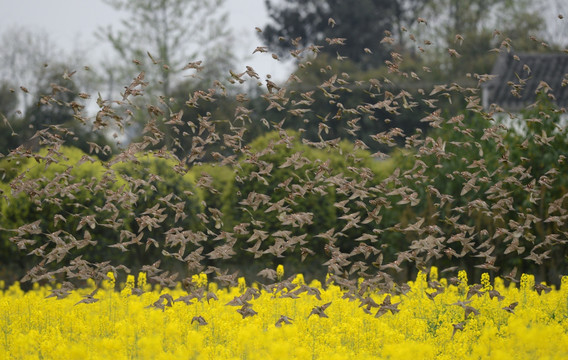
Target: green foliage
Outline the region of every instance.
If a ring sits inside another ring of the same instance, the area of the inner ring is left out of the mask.
[[[134,257],[123,262],[137,267],[157,260],[164,249],[168,246],[180,245],[185,248],[186,244],[180,244],[175,235],[184,231],[198,231],[202,229],[202,220],[197,216],[201,213],[202,207],[195,186],[195,180],[193,174],[185,172],[179,165],[179,161],[171,153],[151,153],[137,154],[134,159],[115,163],[112,167],[116,177],[118,189],[114,195],[126,194],[125,200],[119,202],[119,218],[126,232],[121,232],[120,241],[124,241],[123,236],[132,240],[137,239],[132,245]],[[121,255],[118,247],[115,251],[115,258]]]
[[[544,95],[532,108],[508,123],[509,130],[501,120],[467,111],[455,116],[443,115],[438,116],[438,128],[430,132],[419,152],[405,156],[400,153],[393,155],[401,169],[398,179],[386,184],[393,188],[406,186],[416,192],[419,202],[414,206],[395,206],[389,213],[397,219],[392,224],[401,223],[394,228],[388,228],[383,235],[384,239],[400,238],[400,249],[415,248],[417,253],[432,251],[428,257],[442,267],[460,264],[477,276],[493,268],[483,267],[494,262],[502,272],[517,267],[520,271],[539,274],[542,278],[553,278],[566,271],[566,241],[561,237],[568,229],[564,222],[567,199],[568,180],[563,175],[567,170],[568,142],[560,113]],[[448,246],[443,254],[418,246],[429,238],[436,238]],[[417,231],[408,226],[421,221],[428,231]],[[483,251],[489,251],[490,257],[476,256]],[[383,222],[386,227],[391,224],[386,217]],[[532,260],[541,256],[540,264]],[[476,255],[462,257],[471,251]],[[468,234],[477,234],[471,240]],[[556,251],[549,251],[554,246]]]
[[[11,230],[11,233],[2,232],[1,245],[2,262],[17,260],[23,269],[34,261],[25,255],[27,247],[43,249],[37,255],[47,255],[56,246],[64,245],[65,251],[58,255],[54,253],[51,262],[69,261],[79,256],[84,260],[99,263],[109,259],[112,263],[136,267],[158,257],[167,243],[171,242],[169,230],[199,230],[201,222],[197,215],[202,209],[195,189],[193,175],[176,172],[177,162],[170,158],[149,154],[139,155],[122,163],[121,159],[110,160],[116,164],[106,169],[100,161],[88,156],[77,148],[61,147],[57,153],[43,150],[35,158],[23,159],[18,165],[7,170],[6,182],[2,183],[3,196],[1,207],[0,227]],[[37,222],[37,230],[26,230],[20,226]],[[125,247],[130,247],[131,252],[122,252]],[[110,247],[118,242],[124,246]],[[19,243],[19,252],[14,243]],[[171,262],[169,268],[176,267]]]
[[[543,277],[552,277],[567,271],[566,264],[567,242],[565,238],[568,233],[568,226],[565,221],[568,204],[568,179],[565,175],[568,171],[568,138],[565,113],[554,106],[545,89],[541,90],[534,105],[526,109],[516,121],[521,123],[516,132],[512,132],[506,140],[509,148],[508,160],[513,164],[517,164],[524,169],[524,178],[522,184],[510,184],[514,202],[513,207],[521,214],[529,214],[544,221],[532,221],[529,215],[515,219],[519,224],[526,247],[536,245],[531,252],[537,254],[547,253],[551,257],[541,267],[531,266],[528,270],[539,274]],[[549,251],[552,245],[558,246],[553,252]],[[510,173],[520,168],[511,167]]]
[[[324,253],[334,247],[349,252],[355,245],[352,239],[372,231],[374,225],[371,221],[362,226],[351,227],[341,218],[345,213],[337,203],[344,201],[345,209],[353,210],[369,201],[364,196],[358,206],[354,203],[357,196],[350,192],[351,186],[359,188],[376,184],[391,171],[393,164],[389,161],[377,161],[365,150],[355,151],[352,144],[342,140],[335,149],[319,149],[300,143],[295,132],[270,132],[254,140],[250,145],[250,150],[241,158],[232,188],[226,192],[229,196],[225,209],[226,218],[225,227],[228,231],[237,229],[239,224],[250,223],[249,231],[254,234],[252,239],[240,236],[251,247],[239,249],[234,261],[241,264],[255,259],[253,248],[258,245],[255,251],[274,251],[271,256],[266,256],[254,261],[254,266],[247,271],[259,270],[265,267],[273,268],[282,261],[289,268],[315,276],[321,274],[321,265],[326,257]],[[285,254],[278,254],[279,241],[299,241]],[[308,264],[301,264],[302,246],[315,252]],[[337,242],[329,243],[323,235],[328,231],[344,233]],[[266,237],[259,245],[257,236]],[[335,186],[345,189],[338,193]],[[290,251],[297,256],[287,256]]]
[[[280,123],[282,127],[293,130],[302,129],[302,136],[306,141],[316,142],[341,138],[356,143],[375,154],[388,153],[395,147],[404,145],[404,135],[412,135],[419,129],[426,130],[427,125],[419,120],[430,110],[424,102],[419,101],[422,96],[416,92],[420,82],[413,79],[404,79],[405,83],[395,84],[390,82],[380,83],[387,77],[387,70],[360,71],[355,63],[349,60],[339,61],[324,53],[308,61],[301,63],[299,68],[293,75],[299,81],[291,82],[286,98],[278,94],[267,94],[253,101],[251,119],[255,122],[266,120],[265,124]],[[400,136],[394,136],[394,141],[382,142],[374,136],[400,130]],[[258,136],[261,129],[266,127],[257,127],[250,130]],[[400,86],[407,86],[412,94]],[[419,73],[424,71],[411,68]]]
[[[81,232],[86,238],[89,230],[84,218],[96,216],[98,208],[104,205],[104,189],[97,187],[105,171],[100,162],[88,157],[77,148],[62,147],[57,150],[42,150],[38,154],[9,163],[5,159],[2,165],[8,164],[5,181],[1,184],[5,195],[0,201],[1,214],[0,227],[7,229],[11,229],[11,233],[2,232],[0,240],[2,262],[14,261],[24,268],[32,259],[25,257],[27,247],[42,249],[40,254],[47,254],[62,242],[69,243],[76,242]],[[36,228],[29,230],[15,230],[29,223],[36,223]],[[104,231],[98,234],[102,238],[109,233]],[[13,243],[19,242],[19,251]],[[79,250],[81,245],[75,245]]]
[[[3,80],[0,84],[0,115],[5,117],[10,115],[16,108],[18,103],[18,99],[14,89],[13,85]]]
[[[80,91],[81,75],[73,76],[62,63],[54,63],[34,76],[35,88],[26,90],[24,100],[20,102],[13,86],[7,83],[0,84],[0,124],[2,131],[0,131],[0,153],[6,154],[20,146],[30,149],[39,150],[41,136],[34,136],[37,132],[50,128],[55,129],[57,127],[58,136],[65,140],[66,145],[81,148],[84,152],[88,152],[90,147],[89,142],[98,144],[101,148],[107,146],[109,151],[97,153],[96,156],[107,161],[113,148],[105,133],[94,129],[91,122],[86,119],[85,114],[86,99],[81,97],[86,95]],[[26,104],[29,99],[34,99],[30,105]],[[23,112],[18,106],[23,107]]]
[[[419,221],[424,221],[424,226],[430,226],[430,232],[405,231],[405,248],[418,243],[428,236],[432,236],[448,242],[448,248],[461,255],[456,260],[470,267],[473,274],[473,266],[483,262],[470,259],[464,262],[461,258],[462,250],[466,249],[468,244],[457,241],[465,234],[475,232],[484,233],[471,244],[474,248],[482,243],[496,231],[495,224],[490,211],[484,205],[491,207],[498,199],[493,198],[489,189],[499,181],[501,176],[499,158],[505,149],[494,138],[485,136],[487,131],[495,131],[503,135],[498,125],[492,124],[483,117],[470,112],[465,112],[457,116],[441,115],[430,117],[434,121],[440,121],[437,128],[428,135],[419,153],[413,154],[402,169],[404,174],[409,174],[401,179],[402,184],[416,191],[419,202],[416,206],[409,206],[396,210],[405,213],[400,228],[404,228]],[[433,253],[426,258],[436,259],[437,263],[446,261],[448,267],[452,262],[452,257],[440,259],[441,254],[437,255]]]
[[[216,210],[223,211],[228,210],[228,204],[226,204],[226,199],[230,196],[230,192],[233,188],[234,176],[234,172],[229,166],[216,164],[204,164],[192,167],[189,173],[194,178],[198,194],[203,203],[207,204],[207,208],[212,208]],[[224,215],[221,219],[225,219]]]
[[[345,56],[363,67],[378,66],[387,56],[389,48],[380,42],[380,37],[384,35],[385,30],[391,30],[392,26],[391,18],[394,13],[394,2],[389,0],[381,0],[377,1],[365,0],[358,1],[356,6],[349,2],[334,0],[321,1],[308,0],[289,0],[278,3],[266,0],[268,13],[274,22],[266,26],[262,34],[263,38],[270,46],[278,49],[283,52],[312,45],[324,45],[328,39],[339,38],[348,39],[343,46],[326,46],[321,50],[334,57],[338,54]],[[369,49],[374,55],[363,53],[364,48]],[[284,37],[287,41],[281,41],[279,37]]]

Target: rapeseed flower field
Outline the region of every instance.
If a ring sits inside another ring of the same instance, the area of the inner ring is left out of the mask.
[[[93,281],[88,288],[65,292],[65,286],[35,286],[32,291],[23,292],[17,282],[2,292],[0,298],[0,358],[7,359],[278,359],[480,359],[564,359],[568,357],[568,277],[563,277],[560,289],[534,283],[534,277],[523,273],[519,284],[483,275],[480,284],[468,284],[466,272],[462,270],[457,278],[439,279],[435,267],[427,274],[420,272],[415,281],[402,285],[395,295],[369,292],[362,288],[357,293],[346,291],[332,282],[325,284],[315,281],[306,286],[301,275],[281,281],[270,287],[254,284],[247,285],[242,277],[236,287],[220,288],[204,274],[193,276],[190,293],[181,284],[174,290],[146,284],[146,274],[140,273],[136,279],[131,274],[125,283],[115,284],[113,274],[97,288]]]

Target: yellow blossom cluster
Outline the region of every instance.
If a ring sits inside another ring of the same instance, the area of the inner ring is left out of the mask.
[[[483,275],[481,285],[467,285],[467,274],[462,273],[452,281],[438,277],[436,270],[429,277],[421,272],[415,281],[390,294],[378,292],[348,292],[333,283],[324,286],[315,280],[307,286],[301,276],[287,284],[266,289],[255,284],[248,286],[242,278],[234,288],[220,288],[214,283],[208,283],[205,275],[197,275],[192,281],[202,289],[201,296],[191,297],[181,284],[175,289],[152,288],[146,281],[146,274],[139,274],[137,281],[132,277],[113,288],[113,275],[96,293],[94,287],[71,291],[60,298],[53,296],[55,287],[36,285],[33,290],[24,293],[17,283],[0,293],[0,359],[268,359],[352,359],[568,359],[568,279],[563,277],[560,289],[535,283],[532,276],[523,274],[520,286],[507,285],[498,277],[491,282],[489,275]],[[295,291],[302,287],[311,291]]]

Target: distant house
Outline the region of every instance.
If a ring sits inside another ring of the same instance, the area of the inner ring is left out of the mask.
[[[568,108],[568,53],[551,53],[543,54],[519,53],[515,54],[511,52],[501,54],[494,66],[492,72],[493,78],[484,84],[482,90],[482,104],[485,109],[494,104],[511,113],[517,113],[528,105],[534,103],[536,90],[544,81],[551,89],[550,93],[554,96],[556,105],[560,107]]]

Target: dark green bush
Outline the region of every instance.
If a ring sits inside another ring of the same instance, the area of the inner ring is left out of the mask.
[[[339,142],[335,148],[320,149],[300,143],[296,132],[271,132],[254,140],[247,152],[239,161],[234,181],[226,193],[223,211],[226,218],[224,228],[228,231],[238,232],[239,225],[246,224],[248,234],[236,237],[240,240],[235,248],[237,255],[232,259],[236,264],[250,263],[249,272],[258,271],[266,267],[274,268],[282,262],[291,272],[300,272],[314,276],[320,276],[328,270],[322,265],[328,258],[327,252],[337,248],[344,252],[348,252],[358,245],[355,239],[381,225],[373,221],[354,227],[347,227],[348,219],[340,219],[345,214],[338,202],[344,202],[345,209],[360,211],[361,221],[365,220],[373,207],[369,202],[372,196],[359,198],[354,193],[377,184],[392,171],[392,161],[381,161],[374,159],[366,150],[354,150],[353,145],[346,141]],[[291,247],[280,256],[266,253],[257,258],[249,251],[257,242],[257,234],[261,241],[258,252],[268,250],[281,240],[300,239],[299,243]],[[305,263],[301,262],[303,247],[314,252]],[[326,240],[324,233],[343,233],[334,241]],[[336,191],[341,187],[334,182],[344,183],[344,191]]]

